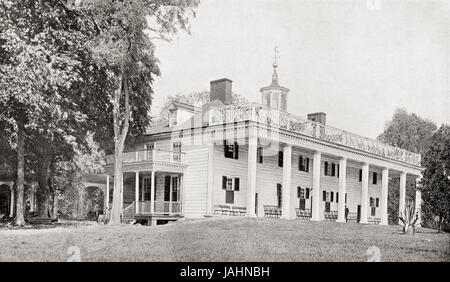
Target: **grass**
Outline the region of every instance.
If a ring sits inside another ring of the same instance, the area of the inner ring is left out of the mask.
[[[335,222],[302,222],[304,221],[260,218],[211,218],[199,220],[188,220],[166,225],[154,226],[138,226],[128,225],[112,226],[92,225],[60,227],[36,230],[0,230],[0,261],[65,261],[71,256],[67,254],[68,247],[75,246],[79,248],[82,261],[368,261],[367,250],[371,245],[380,248],[381,261],[450,261],[450,237],[449,233],[437,234],[435,230],[419,229],[415,235],[402,235],[401,226],[385,226],[333,223]]]

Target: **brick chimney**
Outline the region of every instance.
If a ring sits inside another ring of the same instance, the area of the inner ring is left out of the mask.
[[[326,113],[322,112],[319,112],[315,113],[311,113],[307,115],[308,120],[310,120],[321,123],[325,125],[326,123]]]
[[[223,104],[228,105],[232,104],[232,80],[231,80],[227,78],[225,78],[216,80],[210,82],[210,101],[218,100],[222,102]]]

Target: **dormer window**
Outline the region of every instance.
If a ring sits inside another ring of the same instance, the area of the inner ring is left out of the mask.
[[[175,110],[173,111],[171,111],[170,114],[169,121],[169,125],[170,127],[178,125],[177,124],[177,112],[179,111]]]

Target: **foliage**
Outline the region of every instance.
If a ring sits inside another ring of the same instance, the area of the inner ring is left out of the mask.
[[[113,122],[115,163],[114,174],[117,178],[114,183],[112,213],[110,223],[115,224],[119,223],[121,205],[120,192],[122,188],[122,155],[126,137],[130,134],[142,134],[150,121],[149,113],[151,104],[152,84],[154,77],[160,74],[157,60],[154,54],[154,46],[151,39],[156,38],[164,39],[180,30],[189,30],[189,16],[195,16],[194,10],[198,4],[198,0],[160,1],[132,0],[115,1],[111,0],[83,0],[74,8],[82,14],[86,37],[86,47],[92,60],[96,67],[102,69],[107,82],[107,87],[97,94],[110,104],[111,116],[104,120]]]
[[[415,205],[414,201],[409,201],[405,204],[405,208],[404,211],[400,212],[398,217],[401,222],[402,222],[403,226],[403,234],[407,234],[409,227],[412,227],[413,231],[413,236],[415,233],[415,229],[420,223],[419,215],[419,211],[415,209]]]
[[[387,122],[383,132],[376,138],[381,141],[413,152],[422,154],[422,159],[429,145],[430,139],[436,129],[436,124],[413,113],[409,114],[406,110],[400,108],[395,111],[391,121]],[[398,224],[399,204],[399,177],[390,177],[389,181],[388,198],[388,208],[389,222],[393,224]],[[406,200],[415,198],[415,188],[416,182],[413,177],[407,177],[406,190]]]
[[[422,197],[423,201],[422,206],[423,212],[429,217],[438,217],[438,231],[440,231],[442,223],[450,221],[450,126],[443,124],[433,135],[428,149],[424,157],[423,164],[425,168],[420,185],[422,186]]]

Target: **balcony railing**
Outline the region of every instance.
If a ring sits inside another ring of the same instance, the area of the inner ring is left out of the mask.
[[[254,121],[263,124],[280,128],[311,137],[363,151],[373,154],[410,164],[420,166],[421,159],[421,155],[393,146],[383,143],[377,140],[367,138],[329,126],[277,110],[266,108],[258,104],[248,104],[246,105],[234,105],[211,108],[209,111],[209,125],[214,125],[242,121]]]
[[[155,201],[154,204],[155,205],[154,212],[156,213],[160,213],[177,214],[182,213],[182,206],[181,202],[165,201]],[[151,201],[139,201],[138,204],[138,213],[151,213]]]
[[[123,163],[145,162],[160,161],[167,162],[184,163],[185,157],[185,153],[178,151],[172,151],[156,149],[149,150],[145,150],[127,151],[123,152]],[[113,155],[106,155],[106,164],[113,164],[115,159]]]

